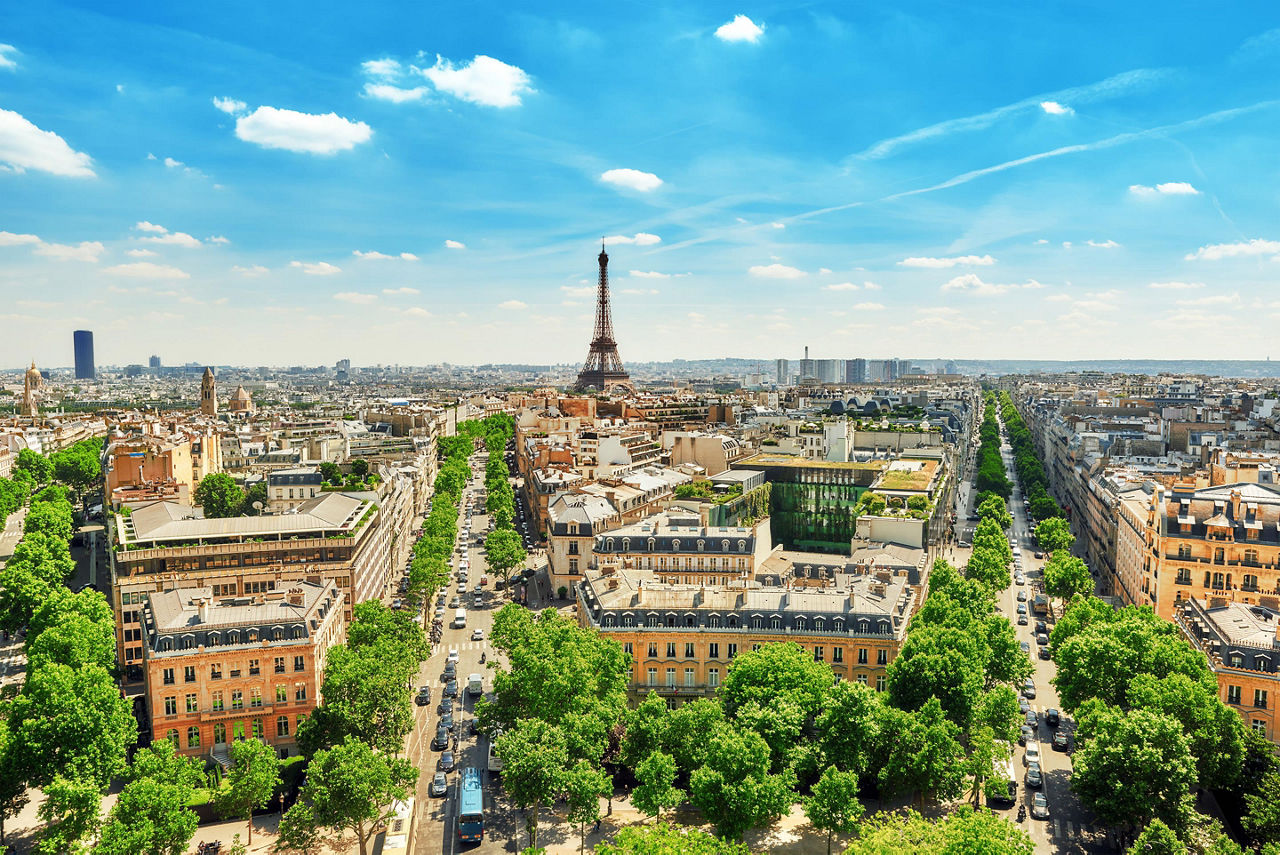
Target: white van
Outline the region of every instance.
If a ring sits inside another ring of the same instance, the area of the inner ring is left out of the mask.
[[[468,678],[468,682],[466,688],[467,694],[473,697],[479,697],[483,692],[483,679],[481,673],[471,673]]]
[[[455,628],[466,628],[466,609],[460,607],[455,610],[453,624]]]

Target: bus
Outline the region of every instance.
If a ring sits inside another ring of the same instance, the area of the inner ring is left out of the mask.
[[[479,770],[474,767],[468,767],[462,770],[459,780],[457,795],[457,832],[459,841],[463,843],[479,843],[483,838],[484,825],[483,810],[483,792]]]

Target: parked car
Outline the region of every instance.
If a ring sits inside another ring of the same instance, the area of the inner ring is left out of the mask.
[[[1045,711],[1045,722],[1051,727],[1057,727],[1060,721],[1060,713],[1058,709],[1054,708],[1050,708]]]
[[[1046,622],[1042,620],[1037,620],[1035,627],[1035,631],[1037,634],[1042,633],[1048,633]]]
[[[442,797],[446,795],[448,787],[447,778],[445,772],[437,772],[434,776],[430,788],[430,797]]]
[[[1020,642],[1020,647],[1023,653],[1029,655],[1030,653],[1030,647],[1029,643],[1024,641],[1025,642]]]
[[[1019,603],[1024,603],[1027,601],[1028,597],[1027,591],[1024,589],[1019,589],[1017,593],[1016,598]]]
[[[456,678],[456,667],[453,662],[447,662],[442,675],[442,679],[446,681],[452,680]]]
[[[1045,820],[1049,819],[1050,815],[1047,800],[1043,792],[1037,791],[1032,794],[1031,816],[1035,818]]]
[[[1040,747],[1038,742],[1034,741],[1029,741],[1026,745],[1024,752],[1024,765],[1028,765],[1033,762],[1039,763],[1041,760]]]
[[[1017,624],[1020,626],[1024,626],[1028,625],[1028,618],[1026,614],[1019,614],[1017,617]]]
[[[1039,762],[1033,762],[1028,764],[1024,779],[1027,786],[1034,788],[1040,788],[1043,784],[1043,778]]]
[[[1030,699],[1034,699],[1036,696],[1036,688],[1032,678],[1029,677],[1025,680],[1022,692],[1024,696]]]
[[[425,706],[429,705],[431,698],[430,686],[422,686],[419,690],[415,698],[416,705],[421,706]]]
[[[1049,644],[1049,638],[1047,633],[1041,632],[1036,635],[1036,640],[1037,644],[1041,646],[1045,646]]]
[[[454,699],[447,697],[443,697],[438,708],[438,712],[440,715],[451,714],[454,709]]]
[[[1042,660],[1047,660],[1051,659],[1051,655],[1050,648],[1046,646],[1039,647],[1039,658]]]
[[[456,680],[449,680],[445,686],[443,693],[445,697],[457,698],[458,688]]]
[[[1025,721],[1028,726],[1034,727],[1038,727],[1038,714],[1033,710],[1028,709],[1025,713]]]
[[[450,737],[449,730],[442,726],[438,726],[436,734],[431,743],[432,750],[445,750],[448,746],[450,742]]]
[[[443,727],[452,732],[454,725],[454,720],[452,711],[441,716],[439,726]]]
[[[1064,730],[1059,730],[1054,735],[1052,742],[1053,749],[1059,751],[1068,751],[1070,743],[1068,734]]]
[[[1020,727],[1019,744],[1025,745],[1035,740],[1035,728],[1025,724]]]
[[[1018,700],[1020,711],[1024,716],[1031,709],[1030,702],[1024,697],[1019,696]]]
[[[437,763],[437,769],[441,772],[446,772],[453,771],[455,764],[454,752],[450,750],[446,750],[441,755]]]

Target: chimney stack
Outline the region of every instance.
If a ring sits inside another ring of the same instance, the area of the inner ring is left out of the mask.
[[[200,623],[205,624],[209,623],[211,599],[207,597],[202,597],[197,600],[198,614],[198,619]]]

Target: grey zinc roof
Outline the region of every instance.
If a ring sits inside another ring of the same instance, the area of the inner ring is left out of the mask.
[[[334,491],[302,503],[296,513],[216,519],[194,517],[195,508],[173,501],[159,501],[138,507],[132,512],[133,542],[173,540],[187,541],[206,538],[307,534],[342,530],[358,521],[365,503],[362,499]]]
[[[149,600],[155,630],[162,633],[200,627],[231,626],[295,623],[303,619],[328,589],[329,585],[306,582],[290,583],[289,588],[300,588],[303,592],[302,606],[290,605],[281,591],[257,603],[253,596],[213,598],[210,587],[178,589],[153,594]],[[199,619],[198,600],[202,598],[208,598],[212,600],[207,622]]]

